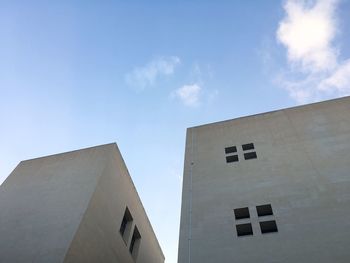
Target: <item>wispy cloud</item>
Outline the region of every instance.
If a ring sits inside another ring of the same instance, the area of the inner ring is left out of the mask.
[[[214,74],[212,67],[208,64],[201,65],[196,62],[192,64],[191,68],[188,73],[188,78],[185,85],[183,85],[170,93],[170,97],[177,99],[184,105],[188,107],[195,108],[204,105],[208,105],[213,103],[217,97],[219,93],[217,89],[211,89],[208,85],[213,78]]]
[[[176,56],[171,56],[167,57],[161,57],[154,59],[146,64],[145,66],[135,68],[130,72],[126,74],[125,79],[126,83],[130,86],[138,90],[142,90],[147,87],[154,86],[157,80],[160,76],[164,76],[171,75],[174,73],[176,66],[180,64],[180,59]]]
[[[201,90],[202,90],[201,86],[197,83],[193,83],[195,84],[184,85],[175,91],[174,94],[177,98],[179,98],[184,105],[191,107],[195,107],[199,105]]]
[[[332,90],[343,93],[349,94],[350,90],[350,59],[348,59],[336,68],[336,70],[328,77],[323,80],[322,81],[319,85],[319,89],[322,91],[332,91]]]
[[[337,9],[339,1],[335,0],[319,0],[315,1],[299,0],[289,0],[284,4],[285,16],[279,24],[276,34],[278,42],[284,45],[287,51],[287,58],[289,69],[278,77],[276,79],[279,85],[282,85],[297,102],[302,103],[321,99],[329,97],[348,95],[350,92],[350,60],[339,61],[339,57],[340,51],[334,42],[336,35],[340,33],[337,29]]]

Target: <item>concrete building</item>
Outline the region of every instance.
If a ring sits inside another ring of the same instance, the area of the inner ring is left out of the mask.
[[[109,144],[96,147],[24,161],[20,163],[0,187],[0,263],[41,263],[70,263],[107,262],[120,263],[164,263],[164,256],[162,252],[118,148],[116,144]]]
[[[182,200],[178,263],[234,263],[272,262],[345,263],[350,261],[350,96],[338,99],[260,114],[191,128],[187,130]]]

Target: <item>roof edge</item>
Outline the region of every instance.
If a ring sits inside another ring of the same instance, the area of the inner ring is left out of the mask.
[[[25,162],[39,159],[52,157],[55,156],[71,153],[82,151],[90,149],[104,147],[113,145],[117,145],[116,142],[111,142],[113,143],[109,143],[93,146],[88,147],[75,150],[67,151],[59,153],[47,155],[39,157],[32,158],[23,160],[20,162]]]
[[[200,125],[189,127],[186,129],[195,129],[200,128],[205,126],[214,125],[218,124],[232,121],[242,119],[258,116],[263,115],[274,113],[280,111],[291,110],[300,108],[305,107],[311,106],[328,102],[332,102],[342,100],[350,99],[350,96],[345,96],[343,97],[335,98],[321,101],[305,104],[295,106],[284,108],[279,109],[250,115],[242,116],[236,118],[219,121],[214,122]]]

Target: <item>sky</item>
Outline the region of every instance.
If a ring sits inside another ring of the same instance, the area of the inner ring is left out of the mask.
[[[166,257],[166,263],[175,263],[177,259],[185,138],[188,127],[349,95],[350,89],[350,0],[220,1],[190,0],[156,1],[107,1],[34,1],[0,0],[0,183],[6,178],[21,160],[113,142],[117,143]]]

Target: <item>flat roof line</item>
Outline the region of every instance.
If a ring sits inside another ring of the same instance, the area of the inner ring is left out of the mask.
[[[255,114],[244,116],[239,117],[231,119],[204,124],[190,127],[187,129],[193,129],[200,128],[205,126],[214,125],[218,124],[232,121],[241,119],[253,117],[263,115],[269,114],[281,111],[296,109],[306,107],[324,103],[337,101],[339,100],[343,100],[350,99],[350,96],[346,96],[344,97],[336,98],[322,101],[316,102],[290,107],[274,110],[269,111]]]
[[[116,145],[116,143],[114,142],[112,143],[108,143],[100,145],[92,146],[75,150],[68,151],[54,154],[52,154],[44,156],[38,157],[23,160],[20,162],[25,162],[39,159],[52,157],[55,156],[71,153],[82,151],[95,148],[104,147],[112,145]]]

